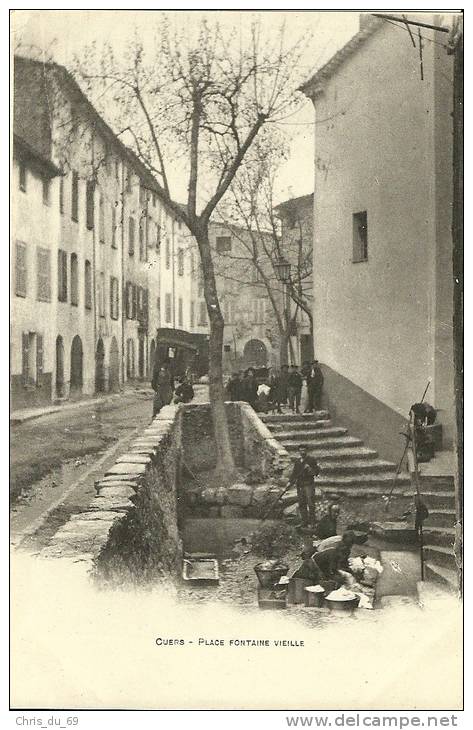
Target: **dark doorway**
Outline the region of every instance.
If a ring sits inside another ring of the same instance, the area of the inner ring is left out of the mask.
[[[95,390],[97,393],[101,393],[105,392],[105,353],[103,340],[99,338],[96,349],[95,360]]]
[[[149,364],[149,377],[152,377],[152,374],[154,366],[155,361],[156,349],[156,344],[154,338],[151,341],[150,347]]]
[[[109,381],[109,389],[111,392],[115,392],[119,391],[120,381],[119,349],[117,341],[115,337],[112,337],[110,349]]]
[[[146,362],[145,335],[139,333],[138,352],[138,375],[139,379],[144,379],[145,374]]]
[[[267,349],[264,343],[260,340],[256,339],[252,339],[245,344],[243,353],[246,366],[262,367],[266,365],[268,357],[267,353]]]
[[[70,384],[70,397],[76,397],[82,393],[83,383],[83,352],[81,338],[77,335],[72,339],[71,350]]]
[[[65,394],[64,391],[64,345],[62,336],[58,336],[56,340],[56,398],[63,398]]]

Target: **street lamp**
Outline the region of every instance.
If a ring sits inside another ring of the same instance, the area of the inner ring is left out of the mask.
[[[285,292],[285,315],[288,341],[288,345],[290,344],[289,340],[290,336],[290,295],[289,284],[291,280],[291,263],[281,254],[275,263],[276,274],[279,281],[284,284]],[[291,362],[292,364],[292,348],[289,347]],[[284,290],[283,292],[283,299],[284,297]]]
[[[275,264],[276,273],[279,280],[280,281],[285,284],[289,283],[291,275],[291,264],[284,256],[280,256],[277,260]]]

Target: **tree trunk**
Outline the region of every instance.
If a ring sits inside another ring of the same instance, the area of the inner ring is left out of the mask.
[[[223,373],[222,365],[224,322],[220,309],[216,286],[214,269],[207,227],[201,226],[199,234],[196,238],[199,248],[203,272],[204,292],[210,324],[209,353],[209,395],[215,436],[217,469],[231,474],[235,470],[224,400]]]

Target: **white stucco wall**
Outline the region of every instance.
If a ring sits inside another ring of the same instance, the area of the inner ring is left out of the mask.
[[[437,135],[434,135],[434,114],[448,120],[451,107],[446,99],[434,101],[433,43],[424,43],[424,81],[420,77],[419,50],[413,47],[408,33],[386,24],[363,44],[324,85],[324,93],[315,99],[316,119],[315,131],[314,286],[315,346],[317,358],[401,414],[406,415],[411,404],[420,398],[429,377],[433,379],[428,399],[435,404],[437,395],[446,403],[452,376],[443,371],[443,386],[435,364],[436,314],[441,310],[448,327],[451,322],[451,300],[448,284],[441,284],[449,278],[448,234],[450,217],[448,183],[438,193],[442,178],[451,179],[449,124],[437,122]],[[352,263],[352,214],[366,210],[368,215],[368,261]],[[451,75],[451,58],[440,48],[436,71]],[[444,167],[436,167],[435,145],[443,149]],[[437,267],[439,245],[443,250],[444,268]]]

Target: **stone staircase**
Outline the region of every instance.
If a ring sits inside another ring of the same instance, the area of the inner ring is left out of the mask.
[[[396,469],[396,464],[380,459],[377,452],[365,446],[362,440],[348,434],[348,430],[342,427],[334,426],[327,411],[319,411],[313,414],[296,415],[290,414],[259,415],[272,434],[292,457],[296,457],[299,444],[305,444],[309,454],[318,460],[321,472],[317,483],[328,492],[347,496],[366,497],[389,493]],[[410,477],[402,472],[397,479],[397,494],[410,492]]]
[[[458,591],[458,575],[453,547],[455,539],[455,496],[453,476],[439,476],[423,475],[421,466],[420,491],[429,511],[429,516],[424,523],[423,531],[424,540],[425,573],[427,579],[441,583],[447,588]]]

